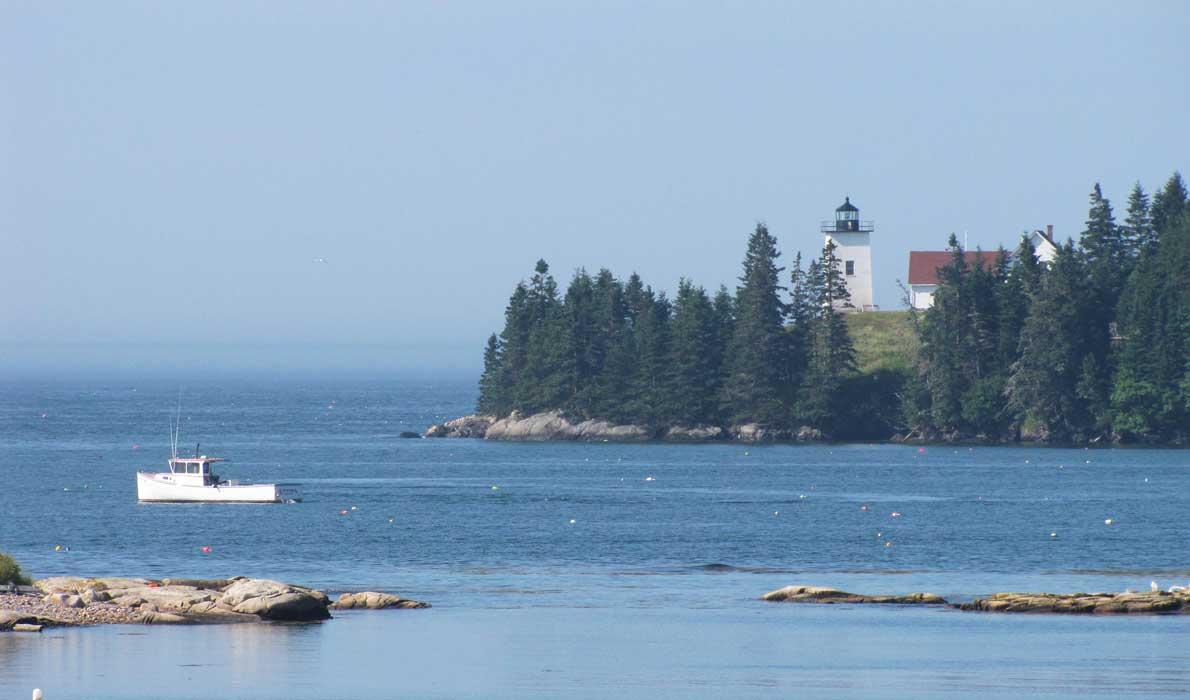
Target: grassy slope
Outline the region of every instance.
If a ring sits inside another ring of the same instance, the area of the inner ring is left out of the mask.
[[[907,311],[881,311],[849,314],[847,318],[851,335],[856,349],[858,366],[861,372],[869,372],[879,369],[908,371],[916,361],[918,342]]]

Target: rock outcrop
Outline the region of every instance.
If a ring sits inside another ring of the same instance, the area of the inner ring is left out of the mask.
[[[636,424],[619,424],[597,419],[574,422],[558,409],[526,416],[515,411],[505,418],[497,419],[491,416],[476,415],[466,416],[429,427],[423,435],[428,438],[484,438],[490,440],[521,441],[537,441],[645,442],[658,439],[671,442],[702,442],[722,440],[732,440],[749,443],[783,441],[823,441],[826,437],[817,429],[804,426],[795,431],[775,429],[752,423],[733,426],[727,429],[716,425],[674,426],[658,429]]]
[[[947,605],[946,600],[932,593],[913,593],[905,595],[868,595],[853,593],[827,587],[805,586],[791,585],[768,593],[762,596],[762,600],[772,602],[814,603],[823,604],[887,604],[910,605]]]
[[[725,431],[717,426],[700,426],[691,427],[683,426],[675,426],[670,428],[663,433],[662,440],[673,442],[702,442],[725,439],[726,435]]]
[[[1190,614],[1190,591],[1170,592],[1155,591],[1138,593],[1084,593],[1062,594],[1004,592],[954,606],[962,610],[991,612],[1024,613],[1101,614]]]
[[[373,610],[394,608],[407,609],[417,609],[431,607],[428,603],[409,599],[405,599],[392,594],[369,591],[356,593],[343,593],[338,600],[331,604],[332,609],[366,609]]]
[[[453,437],[458,438],[483,438],[495,420],[494,416],[474,415],[469,415],[452,420],[442,424],[433,425],[425,432],[424,437],[431,438]]]
[[[493,422],[483,436],[489,440],[528,441],[586,441],[639,442],[653,439],[654,433],[645,427],[636,425],[619,425],[600,420],[587,420],[576,424],[571,422],[559,411],[552,411],[523,417],[516,411],[507,417]]]
[[[224,580],[165,579],[159,582],[145,579],[58,577],[35,582],[44,595],[43,602],[66,608],[113,607],[131,614],[132,620],[151,624],[201,622],[211,623],[271,621],[307,621],[329,619],[329,598],[322,592],[269,580],[238,577]]]

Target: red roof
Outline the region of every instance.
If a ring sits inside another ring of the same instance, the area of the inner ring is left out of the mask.
[[[911,251],[909,261],[908,285],[938,285],[939,281],[937,272],[939,268],[949,264],[952,254],[948,251]],[[963,257],[969,266],[978,264],[985,268],[994,265],[998,254],[978,251],[966,251]]]

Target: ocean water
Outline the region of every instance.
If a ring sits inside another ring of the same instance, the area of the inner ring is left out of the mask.
[[[475,394],[471,382],[195,382],[182,386],[183,450],[230,458],[220,471],[229,478],[302,483],[305,502],[285,505],[176,505],[136,503],[134,471],[164,467],[178,383],[7,382],[0,384],[0,542],[32,575],[264,576],[336,591],[386,590],[433,603],[428,611],[344,612],[322,624],[188,627],[111,627],[0,635],[0,698],[25,697],[37,686],[50,698],[725,697],[1183,697],[1190,693],[1190,616],[1127,618],[986,615],[938,609],[766,604],[758,596],[790,583],[829,585],[872,594],[928,590],[958,601],[998,590],[1122,590],[1190,583],[1190,451],[916,447],[887,445],[769,446],[717,445],[523,444],[401,439],[399,433],[468,412]]]

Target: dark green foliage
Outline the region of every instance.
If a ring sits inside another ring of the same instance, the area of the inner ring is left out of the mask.
[[[1108,440],[1185,443],[1190,440],[1190,208],[1181,176],[1176,174],[1149,200],[1138,183],[1131,191],[1125,224],[1116,225],[1109,202],[1096,184],[1085,228],[1077,246],[1067,242],[1050,265],[1041,264],[1026,236],[1013,253],[966,255],[952,235],[950,261],[939,270],[940,283],[929,311],[912,315],[917,338],[917,367],[858,366],[846,314],[850,302],[833,243],[804,268],[800,254],[794,259],[786,298],[776,241],[762,224],[751,233],[736,294],[720,286],[713,297],[690,280],[681,279],[672,302],[633,274],[623,284],[606,269],[593,276],[578,269],[562,296],[544,261],[539,261],[529,281],[516,285],[506,308],[504,329],[486,341],[478,411],[499,416],[559,409],[573,419],[601,419],[662,430],[673,425],[731,427],[754,422],[785,436],[810,426],[831,439],[880,439],[907,428],[921,434],[1006,440],[1037,436],[1060,442]]]
[[[507,413],[510,403],[508,394],[502,381],[502,367],[503,359],[499,338],[493,333],[489,338],[484,353],[484,369],[480,379],[479,398],[476,411],[481,414],[492,415],[503,415]]]
[[[718,420],[718,396],[721,371],[722,353],[719,343],[715,310],[704,289],[684,279],[680,283],[673,307],[673,315],[670,327],[670,408],[674,420],[690,425],[716,424]]]
[[[758,423],[769,426],[782,426],[788,423],[789,409],[781,400],[789,392],[782,382],[788,348],[784,328],[785,307],[781,300],[779,256],[776,240],[762,223],[757,225],[749,240],[739,287],[736,295],[734,328],[728,355],[726,376],[723,383],[722,403],[727,419],[733,423]]]
[[[0,584],[6,584],[13,583],[21,585],[31,585],[30,579],[22,573],[20,565],[7,554],[0,552]]]
[[[850,298],[832,240],[823,249],[821,260],[811,263],[807,277],[809,285],[810,309],[808,354],[801,390],[801,398],[798,414],[801,421],[831,437],[837,435],[846,424],[852,405],[845,384],[855,373],[855,352],[843,314],[844,309],[851,308]]]

